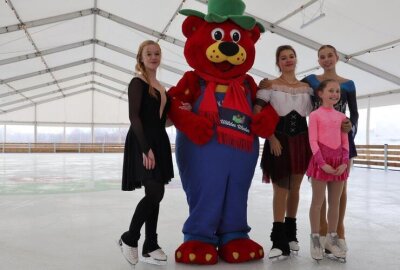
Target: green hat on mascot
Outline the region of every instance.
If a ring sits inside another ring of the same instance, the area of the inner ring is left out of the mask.
[[[208,13],[207,15],[201,12],[195,10],[187,9],[180,10],[179,13],[186,16],[194,16],[199,17],[203,19],[208,22],[221,23],[229,19],[244,29],[249,30],[253,29],[255,25],[259,26],[261,32],[265,32],[265,29],[263,25],[255,20],[255,18],[249,16],[243,15],[246,6],[242,0],[208,0]]]

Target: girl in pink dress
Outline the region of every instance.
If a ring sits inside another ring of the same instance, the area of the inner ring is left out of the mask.
[[[310,248],[312,259],[319,260],[323,258],[323,248],[328,253],[332,253],[336,258],[345,259],[345,253],[338,245],[337,229],[339,212],[339,202],[343,187],[348,175],[349,148],[348,135],[341,131],[341,123],[346,117],[344,114],[335,110],[334,105],[340,100],[340,86],[338,82],[334,80],[324,80],[317,89],[315,94],[321,99],[322,105],[316,110],[310,114],[309,121],[309,136],[310,146],[313,154],[307,170],[307,175],[311,177],[312,187],[312,200],[310,210],[311,236],[311,243]],[[319,242],[320,210],[324,200],[326,187],[328,191],[328,232],[324,248]]]

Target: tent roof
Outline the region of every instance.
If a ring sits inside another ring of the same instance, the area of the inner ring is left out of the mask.
[[[190,69],[183,56],[184,37],[181,31],[181,24],[186,17],[177,13],[182,7],[206,12],[207,8],[205,0],[155,0],[151,1],[129,0],[79,0],[63,1],[41,0],[31,1],[7,0],[0,3],[0,116],[34,106],[80,95],[82,99],[89,98],[88,92],[95,93],[98,100],[115,99],[116,105],[126,101],[127,84],[133,74],[136,52],[139,44],[146,39],[158,40],[163,50],[163,63],[158,77],[166,87],[176,84],[183,72]],[[257,81],[264,77],[278,76],[274,56],[277,46],[284,44],[292,45],[296,49],[299,61],[297,71],[300,78],[311,73],[322,73],[318,67],[316,50],[323,44],[333,44],[337,49],[342,61],[337,65],[338,73],[355,81],[360,105],[365,106],[367,100],[374,106],[398,104],[400,100],[400,37],[398,13],[400,2],[396,0],[379,1],[375,0],[356,0],[348,1],[326,0],[282,0],[276,1],[246,0],[246,13],[256,17],[267,29],[257,44],[257,57],[251,73]],[[305,27],[300,27],[308,21],[317,18],[321,14],[326,14]],[[71,101],[68,106],[74,106]],[[48,106],[52,109],[58,106]]]

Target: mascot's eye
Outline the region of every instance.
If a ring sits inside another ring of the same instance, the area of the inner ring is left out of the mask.
[[[213,39],[217,41],[222,40],[224,36],[224,32],[223,29],[219,28],[215,28],[217,29],[212,30],[211,34]]]
[[[241,35],[239,31],[235,29],[233,29],[230,33],[230,35],[232,39],[235,43],[239,41],[241,37]]]

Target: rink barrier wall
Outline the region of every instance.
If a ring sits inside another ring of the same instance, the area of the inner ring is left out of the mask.
[[[123,153],[124,149],[124,144],[114,143],[116,144],[108,143],[28,143],[2,143],[0,146],[0,153]],[[392,169],[400,169],[400,145],[390,145],[386,144],[384,145],[357,145],[358,156],[354,158],[353,163],[355,166],[375,168]],[[175,151],[175,145],[171,144],[172,151]],[[262,145],[260,148],[260,153],[262,153]]]

